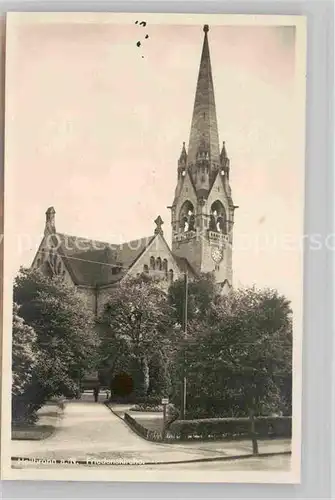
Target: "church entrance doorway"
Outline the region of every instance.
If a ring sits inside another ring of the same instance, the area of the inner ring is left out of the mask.
[[[133,381],[132,377],[128,374],[124,372],[123,372],[114,376],[111,383],[111,393],[112,391],[111,397],[126,397],[130,395],[132,393],[133,389]]]

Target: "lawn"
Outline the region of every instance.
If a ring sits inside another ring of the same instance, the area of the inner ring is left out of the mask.
[[[41,440],[45,439],[51,435],[55,431],[55,427],[51,425],[22,425],[18,426],[12,426],[12,440]]]
[[[38,418],[37,422],[34,424],[22,424],[12,425],[11,439],[15,440],[42,440],[47,438],[52,435],[63,413],[63,404],[59,402],[50,401],[37,412]]]
[[[132,411],[134,412],[129,411],[129,415],[144,427],[149,430],[161,432],[163,427],[163,416],[161,412],[144,412]]]

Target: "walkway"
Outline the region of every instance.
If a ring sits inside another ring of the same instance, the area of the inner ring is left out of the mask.
[[[168,444],[148,442],[137,435],[118,417],[113,414],[104,404],[87,401],[79,400],[66,403],[64,414],[54,434],[50,437],[41,441],[12,441],[11,455],[15,457],[42,459],[49,459],[86,461],[88,457],[103,460],[128,460],[134,462],[145,463],[184,461],[247,454],[251,453],[251,443],[246,441],[238,442],[229,442]],[[289,440],[260,444],[260,452],[287,451],[290,446]]]

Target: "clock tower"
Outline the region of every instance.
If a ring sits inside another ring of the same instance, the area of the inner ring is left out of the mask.
[[[230,182],[230,163],[224,142],[220,149],[212,73],[208,37],[209,26],[205,25],[203,45],[196,89],[188,149],[184,142],[178,163],[177,176],[177,183],[174,200],[171,207],[172,225],[172,251],[176,256],[185,258],[197,273],[213,272],[217,282],[225,289],[232,286],[232,255],[234,212],[236,207],[233,203]]]

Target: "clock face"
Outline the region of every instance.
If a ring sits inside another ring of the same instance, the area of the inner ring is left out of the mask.
[[[218,263],[219,262],[221,261],[223,257],[223,253],[221,249],[217,247],[214,247],[212,250],[212,257],[214,261]]]

